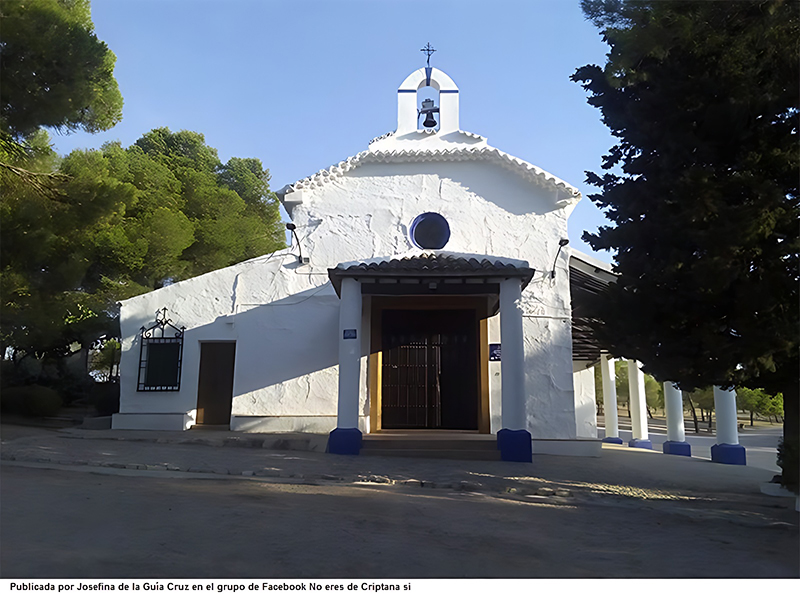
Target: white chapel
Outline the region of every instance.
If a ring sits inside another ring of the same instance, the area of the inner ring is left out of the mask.
[[[580,297],[614,279],[607,265],[571,249],[566,239],[568,220],[581,195],[573,186],[529,163],[491,146],[486,138],[459,128],[460,90],[447,74],[430,66],[412,72],[397,89],[397,129],[371,141],[366,150],[277,191],[291,222],[292,242],[288,248],[128,299],[121,304],[122,359],[120,412],[112,420],[115,429],[189,429],[196,426],[217,426],[235,431],[326,433],[330,453],[359,454],[365,438],[391,432],[454,432],[493,436],[503,460],[530,461],[533,453],[598,455],[593,365],[601,355],[580,315]],[[418,104],[418,92],[429,87],[439,99]]]

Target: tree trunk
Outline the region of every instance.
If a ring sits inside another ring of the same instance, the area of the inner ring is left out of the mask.
[[[710,409],[708,412],[708,431],[711,432],[712,430],[712,412]]]
[[[782,453],[782,460],[780,465],[782,469],[782,485],[796,493],[800,487],[799,475],[800,469],[800,384],[795,375],[783,391],[784,403],[784,428],[783,441],[781,445]]]
[[[688,393],[686,395],[688,403],[689,404],[693,420],[694,428],[696,434],[699,433],[699,429],[697,416],[695,408],[693,403]]]
[[[81,367],[84,375],[88,376],[89,372],[89,360],[90,346],[83,346],[82,344],[81,351]]]
[[[750,426],[753,427],[754,425],[754,414],[752,410],[750,412]]]

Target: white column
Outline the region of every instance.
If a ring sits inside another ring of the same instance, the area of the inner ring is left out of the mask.
[[[501,280],[500,289],[501,360],[501,377],[502,403],[501,420],[503,429],[518,430],[527,430],[524,360],[524,345],[522,321],[522,311],[519,303],[521,296],[521,286],[519,278]]]
[[[644,375],[637,361],[628,360],[629,401],[630,407],[633,439],[638,440],[649,440],[647,424],[645,393]]]
[[[667,440],[674,442],[685,442],[685,433],[683,409],[682,392],[671,382],[665,382],[663,385],[667,427]]]
[[[619,428],[618,417],[617,396],[615,378],[615,367],[614,359],[602,354],[600,363],[601,371],[603,394],[603,403],[605,422],[605,438],[619,438]]]
[[[362,299],[359,282],[351,278],[342,279],[339,324],[339,382],[337,428],[358,428],[358,416],[361,349],[361,329]],[[345,338],[346,333],[351,336],[354,330],[356,335],[352,338]]]
[[[736,394],[734,390],[723,390],[715,386],[713,390],[714,392],[714,401],[717,420],[717,427],[716,432],[717,444],[724,444],[735,445],[739,444],[738,435],[738,424],[736,408]]]

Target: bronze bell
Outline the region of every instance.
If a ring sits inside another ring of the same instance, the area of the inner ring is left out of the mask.
[[[422,101],[422,108],[419,112],[420,115],[425,114],[426,117],[422,125],[427,128],[432,128],[438,124],[432,114],[439,112],[439,108],[434,106],[434,101],[430,99],[426,99]]]

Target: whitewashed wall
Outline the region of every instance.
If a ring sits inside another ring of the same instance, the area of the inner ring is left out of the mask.
[[[229,267],[125,301],[122,308],[123,359],[120,415],[114,416],[114,428],[183,428],[191,424],[196,406],[200,343],[206,340],[233,340],[237,341],[232,428],[244,430],[296,430],[326,432],[334,428],[336,416],[338,300],[328,281],[327,269],[343,262],[420,253],[410,242],[407,231],[415,216],[431,210],[446,216],[452,233],[445,251],[489,255],[526,260],[537,272],[523,295],[528,425],[534,438],[571,439],[578,437],[572,367],[567,249],[562,250],[553,279],[550,274],[560,239],[567,237],[567,219],[572,206],[559,205],[555,187],[534,184],[493,161],[463,161],[459,162],[367,163],[318,187],[302,190],[302,201],[291,209],[304,255],[311,263],[299,267],[296,257],[286,251]],[[155,310],[166,306],[175,324],[186,326],[181,392],[136,393],[139,345],[138,328],[152,324]],[[490,362],[490,382],[492,431],[499,429],[500,365]],[[367,430],[366,360],[369,314],[364,312],[361,406],[362,430]],[[490,320],[490,342],[500,342],[499,324]]]
[[[573,382],[575,394],[575,412],[577,432],[577,438],[597,439],[597,416],[595,384],[595,367],[586,368],[586,362],[574,362]]]

